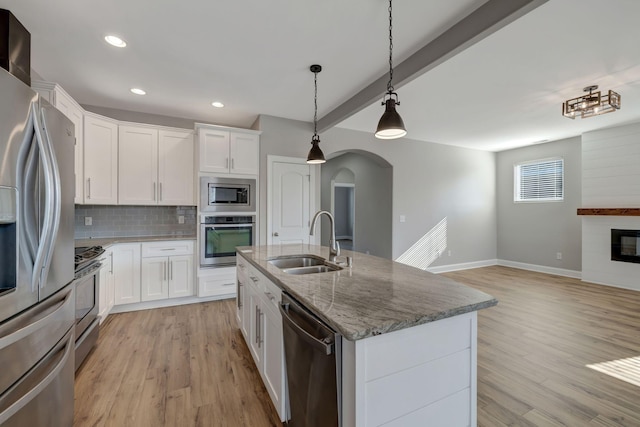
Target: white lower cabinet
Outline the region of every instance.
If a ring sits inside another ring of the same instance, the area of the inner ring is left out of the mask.
[[[239,256],[238,259],[238,281],[239,293],[238,297],[239,317],[239,326],[245,338],[262,379],[276,409],[282,421],[286,421],[285,394],[285,370],[283,341],[282,320],[279,310],[279,305],[281,301],[281,291],[277,286]]]
[[[114,301],[115,305],[129,304],[140,302],[141,295],[140,290],[140,285],[141,247],[140,243],[125,243],[112,246],[113,258],[112,256],[113,263],[112,267],[114,284]]]
[[[217,268],[201,269],[198,279],[198,297],[207,297],[218,296],[233,297],[236,292],[236,267],[219,267]]]
[[[100,324],[104,321],[110,312],[114,305],[115,293],[113,275],[113,252],[111,248],[105,249],[103,265],[100,271],[99,278],[99,302],[98,300]]]
[[[150,301],[173,298],[193,296],[194,274],[194,248],[193,241],[180,241],[176,242],[168,241],[166,242],[158,242],[142,243],[141,278],[141,301]]]

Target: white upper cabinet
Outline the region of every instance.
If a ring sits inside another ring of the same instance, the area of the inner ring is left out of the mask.
[[[118,200],[118,125],[116,121],[89,113],[85,113],[84,120],[84,204],[97,204],[116,205]]]
[[[195,205],[194,156],[194,141],[192,132],[160,130],[158,145],[158,177],[160,193],[159,198],[159,205]]]
[[[83,121],[84,111],[81,106],[58,85],[53,83],[38,81],[32,81],[32,88],[38,92],[41,96],[47,100],[73,122],[75,129],[75,179],[76,183],[75,190],[75,198],[74,200],[76,204],[82,204],[84,200],[83,159],[83,141],[84,137],[83,128]]]
[[[223,174],[258,175],[259,149],[259,132],[251,131],[240,131],[226,130],[212,126],[198,126],[199,142],[199,152],[200,172]]]
[[[157,204],[159,191],[157,179],[158,169],[158,130],[146,127],[120,126],[119,127],[118,182],[118,205],[150,205]]]
[[[191,132],[185,131],[169,131],[150,126],[120,125],[119,130],[119,186],[118,205],[194,205],[193,142],[193,136]]]
[[[230,138],[230,156],[231,160],[230,169],[230,173],[243,174],[258,174],[259,148],[259,136],[254,134],[231,133]]]
[[[229,166],[230,162],[229,155],[229,147],[230,135],[228,131],[211,130],[207,129],[201,129],[199,134],[200,156],[200,172],[223,173],[229,173]]]

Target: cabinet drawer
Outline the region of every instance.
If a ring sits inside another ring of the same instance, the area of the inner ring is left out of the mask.
[[[249,284],[255,287],[257,291],[261,293],[266,290],[265,283],[270,282],[267,278],[254,267],[248,264],[246,275]]]
[[[204,297],[222,295],[236,295],[236,275],[235,268],[221,269],[219,270],[229,270],[227,271],[220,271],[213,275],[203,276],[198,277],[198,297]]]
[[[194,241],[190,240],[185,240],[183,241],[168,241],[148,242],[142,243],[142,257],[174,256],[175,255],[192,255],[194,252]]]
[[[277,312],[278,312],[280,303],[282,299],[282,291],[277,285],[270,281],[264,280],[264,296],[263,300]]]

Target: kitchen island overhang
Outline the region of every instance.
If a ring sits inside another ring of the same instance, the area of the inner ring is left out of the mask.
[[[389,260],[345,250],[345,255],[353,257],[353,267],[331,272],[293,276],[268,262],[275,258],[304,254],[328,258],[329,248],[315,245],[295,244],[279,246],[239,247],[238,254],[285,292],[292,296],[314,314],[342,335],[342,377],[341,381],[342,417],[344,426],[422,426],[427,425],[476,426],[477,310],[497,305],[497,300],[491,296],[449,279]]]

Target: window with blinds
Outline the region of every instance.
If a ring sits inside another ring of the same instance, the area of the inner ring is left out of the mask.
[[[550,201],[561,201],[564,197],[564,161],[560,158],[538,160],[516,164],[514,168],[515,187],[514,202],[528,202],[537,201],[541,202]]]

